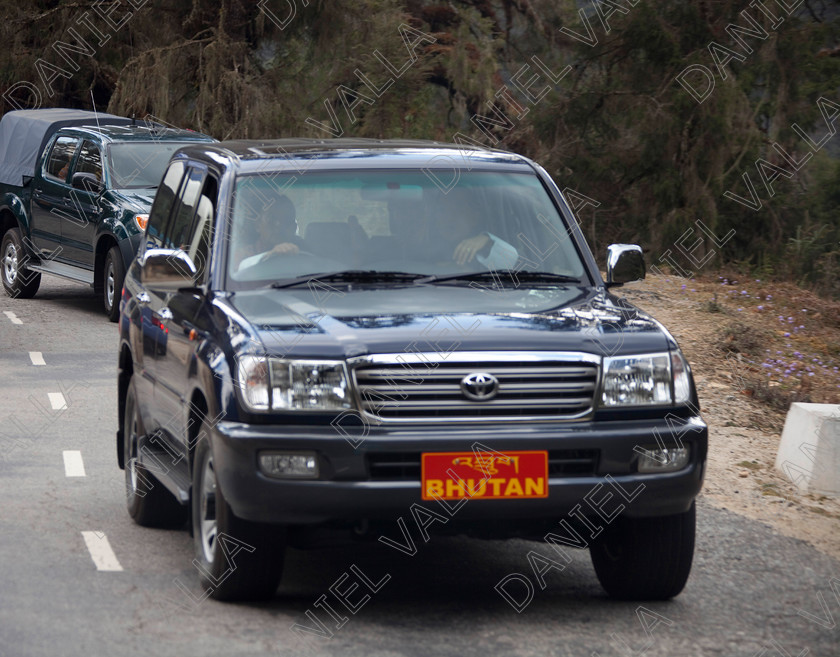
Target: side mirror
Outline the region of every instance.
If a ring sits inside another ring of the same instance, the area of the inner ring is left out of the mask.
[[[72,178],[72,187],[74,188],[93,193],[101,193],[104,188],[103,182],[102,184],[95,174],[87,172],[76,172]]]
[[[151,289],[167,292],[174,292],[180,289],[194,287],[197,275],[197,270],[195,264],[185,252],[179,249],[151,249],[142,256],[140,278],[143,285]]]
[[[606,270],[607,276],[606,287],[618,286],[622,284],[644,279],[646,271],[643,253],[640,246],[627,244],[613,244],[607,247],[607,265]]]

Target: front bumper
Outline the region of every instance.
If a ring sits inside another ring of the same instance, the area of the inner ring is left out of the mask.
[[[670,515],[688,510],[701,488],[704,475],[708,435],[707,427],[699,416],[681,420],[668,419],[557,424],[455,427],[434,425],[423,427],[372,427],[363,442],[355,447],[331,426],[266,425],[220,422],[212,428],[212,445],[217,482],[236,516],[252,521],[304,525],[338,522],[389,520],[408,513],[415,502],[432,509],[440,507],[438,502],[422,502],[420,478],[384,480],[372,478],[369,460],[379,454],[419,454],[425,452],[469,452],[476,442],[503,453],[507,450],[597,450],[597,465],[592,473],[585,475],[549,475],[548,497],[536,499],[472,499],[458,510],[459,520],[480,522],[557,520],[580,504],[583,514],[596,516],[591,501],[603,500],[608,491],[613,493],[613,500],[603,508],[607,513],[624,503],[624,516],[635,517]],[[322,476],[317,480],[274,479],[264,475],[258,470],[257,453],[262,449],[316,451]],[[677,439],[690,448],[689,463],[682,469],[671,473],[643,474],[636,472],[634,446],[657,445],[657,436],[671,447]]]

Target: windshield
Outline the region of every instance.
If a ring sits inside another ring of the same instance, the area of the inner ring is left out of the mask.
[[[120,189],[157,188],[161,182],[164,171],[173,153],[179,148],[195,143],[187,141],[183,142],[169,141],[154,141],[150,142],[126,142],[109,144],[109,151],[108,164],[112,188]]]
[[[233,196],[229,237],[228,275],[237,288],[254,287],[329,272],[364,272],[368,281],[382,271],[382,279],[405,280],[394,275],[395,271],[449,280],[479,272],[543,272],[576,280],[584,276],[584,268],[560,215],[539,180],[534,174],[479,171],[461,172],[457,184],[447,189],[420,170],[309,172],[297,178],[278,175],[243,175],[237,179]]]

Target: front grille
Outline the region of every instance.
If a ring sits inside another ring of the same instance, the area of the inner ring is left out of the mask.
[[[370,479],[374,481],[412,481],[419,482],[421,477],[421,453],[382,453],[369,453],[367,456]],[[548,477],[571,476],[594,476],[597,471],[599,450],[551,450],[548,454]]]
[[[471,352],[448,355],[445,359],[436,354],[404,354],[366,357],[353,367],[355,384],[362,410],[376,421],[437,421],[458,420],[477,421],[556,420],[577,419],[591,413],[598,374],[598,358],[587,354],[561,353]],[[468,399],[461,389],[461,381],[469,374],[490,373],[498,380],[498,393],[489,401],[475,401]]]

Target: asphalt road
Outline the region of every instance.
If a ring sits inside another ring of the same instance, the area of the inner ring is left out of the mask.
[[[586,551],[573,551],[574,561],[563,571],[551,570],[530,604],[519,614],[493,589],[511,571],[532,575],[527,559],[530,549],[551,557],[546,545],[521,541],[493,542],[433,537],[412,557],[377,543],[288,552],[282,584],[273,602],[262,604],[227,604],[203,599],[192,560],[192,544],[188,532],[144,529],[133,524],[125,510],[123,474],[115,462],[117,325],[107,322],[92,291],[81,286],[45,278],[35,300],[0,299],[0,656],[49,655],[217,655],[227,657],[251,655],[422,656],[628,656],[633,655],[840,656],[840,564],[802,542],[779,536],[766,526],[703,503],[698,504],[698,542],[693,572],[684,592],[672,602],[643,604],[612,601],[601,591]],[[370,596],[354,615],[341,606],[331,589],[345,590],[354,582],[360,585],[351,599],[356,605]],[[292,631],[294,623],[314,627],[307,610],[323,621],[332,637]],[[339,630],[317,601],[321,598],[346,620]],[[360,572],[375,586],[366,588]]]

